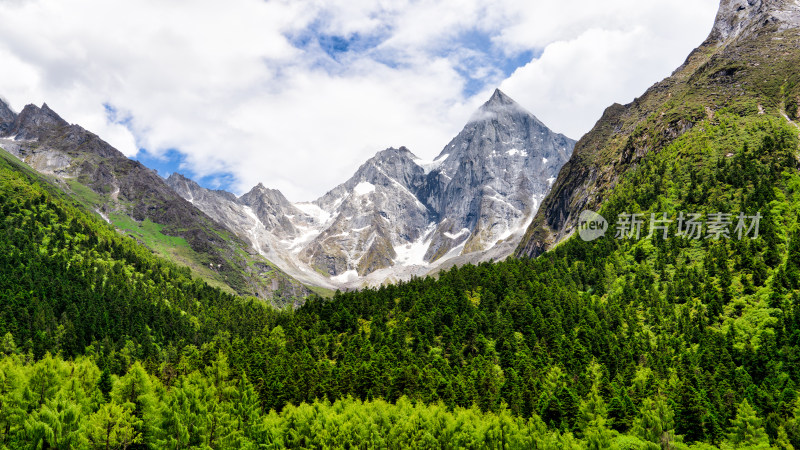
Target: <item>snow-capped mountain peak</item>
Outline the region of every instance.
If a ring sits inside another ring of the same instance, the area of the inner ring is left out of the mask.
[[[512,252],[559,170],[569,157],[575,142],[550,130],[534,116],[501,91],[497,89],[490,99],[478,109],[464,128],[432,161],[423,160],[404,147],[386,149],[378,152],[359,167],[352,177],[311,203],[291,204],[279,191],[268,189],[260,184],[238,199],[225,198],[231,217],[226,218],[219,205],[196,205],[252,241],[259,251],[266,254],[289,273],[304,281],[315,279],[318,285],[348,287],[382,283],[424,274],[444,265],[503,258]],[[187,192],[176,182],[176,190],[184,196],[205,197],[200,194]]]

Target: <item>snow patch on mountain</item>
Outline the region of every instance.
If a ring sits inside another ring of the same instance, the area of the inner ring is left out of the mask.
[[[431,242],[431,236],[436,227],[436,222],[431,222],[426,229],[423,235],[415,241],[395,246],[395,250],[398,256],[395,259],[395,263],[402,266],[411,266],[415,265],[424,266],[429,266],[424,258]]]
[[[355,270],[349,270],[337,276],[330,277],[332,281],[339,284],[344,284],[349,283],[355,281],[359,279],[359,273]]]
[[[331,213],[323,209],[317,205],[313,203],[305,202],[300,203],[296,203],[293,205],[303,212],[314,219],[316,223],[324,225],[329,223],[332,217]]]
[[[367,182],[361,182],[356,185],[354,189],[354,193],[359,196],[364,196],[369,194],[375,191],[375,185]]]
[[[442,164],[450,155],[446,153],[441,155],[434,160],[430,161],[421,159],[413,159],[414,163],[423,168],[423,173],[426,175],[438,169]]]
[[[506,154],[513,157],[518,155],[523,157],[527,157],[528,156],[528,152],[524,150],[519,150],[515,148],[512,148],[506,152]]]
[[[457,233],[444,232],[443,235],[449,239],[454,240],[455,240],[462,236],[470,234],[470,230],[466,228],[463,228]]]
[[[257,233],[259,226],[263,226],[260,220],[250,206],[244,206],[243,209],[246,214],[253,220],[253,227],[249,231],[249,236],[252,244],[254,248],[259,254],[264,255],[264,254],[261,248],[260,239]]]

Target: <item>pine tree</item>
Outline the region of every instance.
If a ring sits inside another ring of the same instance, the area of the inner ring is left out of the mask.
[[[217,402],[216,393],[209,384],[198,372],[194,372],[184,377],[170,390],[165,400],[165,405],[161,415],[162,419],[158,431],[156,446],[160,448],[179,449],[189,447],[208,445],[219,437],[219,432],[216,428],[217,423],[213,422],[209,408],[211,404]],[[212,437],[212,430],[217,434]]]
[[[154,407],[156,402],[156,398],[153,389],[153,383],[149,375],[138,360],[130,368],[126,374],[118,380],[111,392],[112,400],[130,411],[137,420],[134,425],[137,434],[141,435],[141,442],[148,445],[151,441],[153,434],[152,428],[156,411]]]
[[[257,394],[244,373],[237,383],[236,388],[231,399],[232,407],[232,415],[235,421],[234,431],[227,440],[228,443],[238,448],[242,448],[249,441],[261,442],[265,442],[265,435],[263,427],[262,414]]]
[[[593,449],[603,449],[609,447],[613,434],[609,427],[610,425],[608,418],[607,406],[600,392],[601,378],[601,369],[599,364],[593,361],[588,370],[593,379],[591,388],[588,395],[580,404],[579,409],[577,423],[578,429],[582,431],[587,447]]]
[[[81,448],[84,439],[81,431],[82,423],[82,413],[80,408],[63,397],[55,399],[51,399],[37,411],[30,415],[25,422],[26,441],[32,443],[34,448],[48,448],[52,447],[60,449]]]
[[[731,425],[728,430],[727,437],[725,444],[731,448],[766,449],[770,448],[769,439],[762,425],[762,421],[746,399],[741,402],[737,408],[737,413],[735,418],[731,420]]]
[[[108,400],[111,391],[113,387],[113,383],[110,372],[106,367],[102,372],[97,384],[98,388],[103,395],[106,400]]]
[[[131,445],[142,442],[141,425],[141,420],[135,417],[131,410],[114,402],[101,406],[99,410],[90,416],[87,427],[87,437],[93,447],[99,449],[109,449],[126,448]]]
[[[12,355],[18,352],[14,339],[14,338],[11,332],[7,332],[0,341],[0,352],[6,355]]]
[[[60,358],[54,357],[47,353],[44,358],[39,361],[33,366],[28,385],[29,390],[28,395],[34,404],[34,409],[44,405],[46,401],[54,396],[64,382],[68,374],[68,368]]]
[[[0,441],[4,444],[8,444],[12,436],[18,432],[25,419],[26,410],[22,395],[22,391],[26,384],[26,375],[21,368],[17,359],[5,358],[0,361]]]
[[[675,414],[676,433],[685,435],[688,442],[701,441],[707,436],[707,407],[701,396],[689,382],[683,381],[678,388],[677,397],[677,406]]]
[[[780,450],[794,450],[795,447],[791,444],[790,440],[784,426],[779,426],[776,439],[775,440],[775,446]]]
[[[644,398],[639,416],[634,421],[632,429],[632,433],[647,441],[655,443],[660,445],[662,449],[672,449],[675,439],[675,433],[674,412],[665,398],[659,395],[654,398]]]

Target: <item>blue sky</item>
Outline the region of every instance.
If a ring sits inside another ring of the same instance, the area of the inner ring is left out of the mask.
[[[386,147],[405,145],[421,158],[433,159],[466,122],[474,110],[499,87],[553,129],[576,139],[589,130],[610,103],[627,103],[674,70],[710,31],[719,0],[564,0],[560,1],[476,0],[373,1],[249,0],[176,2],[85,0],[31,0],[24,2],[1,2],[0,59],[5,63],[0,92],[17,111],[28,103],[47,103],[69,122],[80,124],[164,176],[176,170],[211,188],[222,188],[240,195],[259,182],[282,191],[292,201],[310,201],[347,179],[367,159]]]

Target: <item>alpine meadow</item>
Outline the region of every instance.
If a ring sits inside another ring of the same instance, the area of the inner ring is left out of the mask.
[[[0,100],[0,449],[274,449],[371,448],[516,449],[800,449],[800,2],[793,0],[722,0],[710,35],[674,72],[627,105],[610,105],[592,129],[577,141],[555,132],[498,89],[433,161],[423,161],[404,147],[379,151],[349,179],[313,202],[292,203],[279,191],[259,185],[243,195],[207,188],[176,172],[167,180],[49,108],[28,105],[18,114]]]

